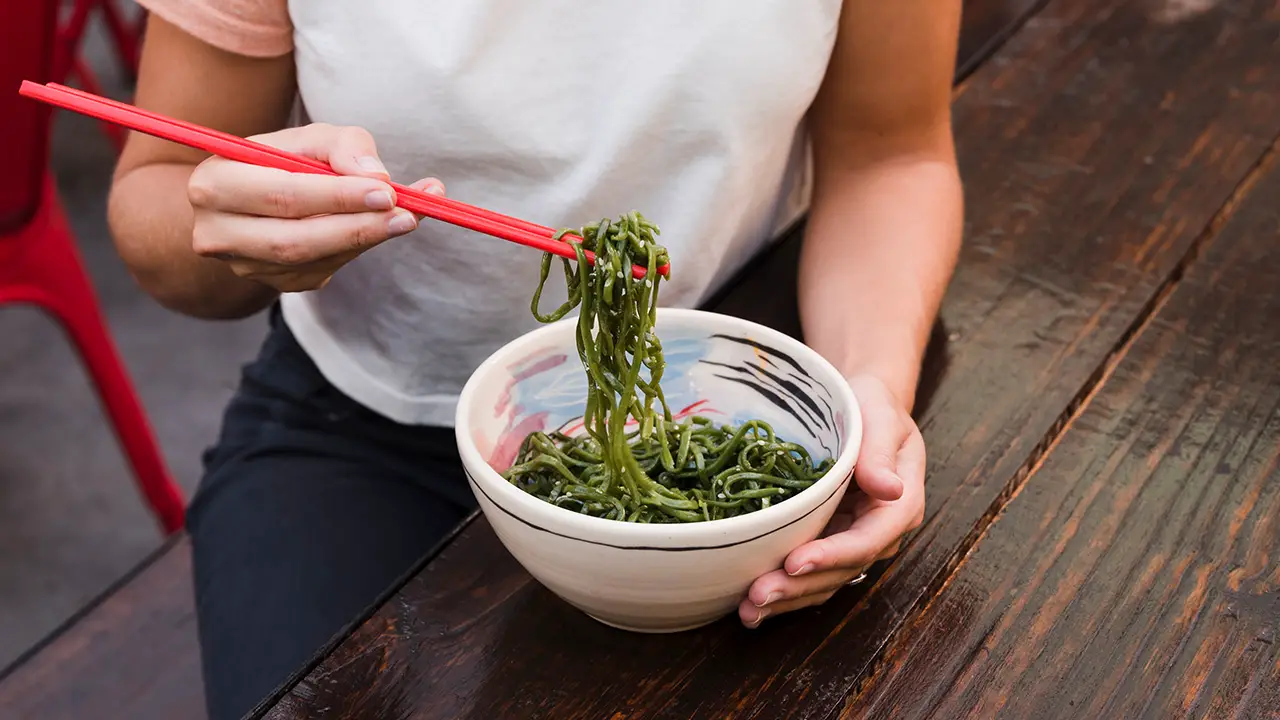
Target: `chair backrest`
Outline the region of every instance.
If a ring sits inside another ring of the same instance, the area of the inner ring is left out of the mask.
[[[51,77],[55,48],[58,8],[57,0],[2,0],[0,4],[0,237],[28,222],[38,205],[48,161],[50,107],[19,95],[18,89],[24,79],[46,83]]]

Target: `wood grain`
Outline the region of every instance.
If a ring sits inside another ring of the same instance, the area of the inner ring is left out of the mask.
[[[877,675],[846,708],[845,717],[1032,718],[1280,718],[1280,355],[1280,175],[1273,157],[1269,169],[1140,334],[1013,501],[1008,504],[928,609],[896,636]]]
[[[137,686],[113,682],[97,683],[92,677],[65,676],[55,669],[59,663],[69,660],[76,667],[111,664],[113,660],[129,665],[149,667],[155,656],[155,647],[129,643],[131,639],[149,638],[164,631],[154,624],[140,635],[133,635],[135,628],[127,622],[114,629],[96,609],[82,617],[102,634],[96,642],[82,645],[77,642],[79,617],[65,630],[54,635],[34,653],[27,653],[32,665],[12,668],[0,686],[0,707],[8,711],[6,701],[40,709],[40,717],[77,717],[81,708],[128,708],[140,718],[150,717],[150,706],[158,711],[188,707],[176,716],[161,712],[155,717],[198,717],[204,713],[194,629],[184,621],[168,625],[169,637],[154,637],[155,646],[173,653],[163,675],[167,681],[146,691]],[[760,288],[795,287],[794,275],[801,233],[796,231],[744,269],[711,306],[726,305],[725,312],[752,315],[760,321],[799,334],[799,322],[792,289],[787,303],[767,302],[768,294],[761,295]],[[958,61],[958,76],[964,77],[1013,32],[1042,0],[966,0],[964,27]],[[138,579],[144,586],[135,589],[126,582],[119,591],[125,598],[108,602],[110,608],[122,602],[137,603],[132,611],[154,617],[184,617],[193,612],[189,586],[179,587],[184,577],[157,578],[155,572],[173,572],[189,575],[190,568],[167,561]],[[124,686],[137,696],[127,703],[119,698]],[[185,559],[189,549],[184,545],[173,550]],[[921,403],[928,401],[928,392],[920,392]],[[77,704],[58,707],[72,697]],[[74,642],[76,650],[66,649]]]
[[[185,541],[168,547],[136,575],[128,578],[106,598],[76,618],[0,677],[0,716],[7,717],[13,707],[33,717],[88,717],[86,708],[95,708],[95,717],[133,717],[202,717],[203,705],[190,585],[189,549]],[[800,331],[794,296],[796,259],[802,234],[797,230],[745,268],[709,306],[731,314],[746,315],[795,335]],[[1044,0],[966,0],[964,24],[958,59],[958,78],[964,78],[1013,33]],[[930,353],[930,362],[941,368],[945,358],[937,351]],[[934,348],[942,349],[944,335],[936,335]],[[929,399],[927,389],[918,395],[922,405]]]
[[[0,675],[0,717],[16,720],[113,720],[146,720],[197,719],[205,715],[193,597],[189,540],[184,534],[175,536],[130,575],[92,604]]]
[[[1236,2],[1175,20],[1162,3],[1112,0],[1054,0],[969,80],[956,103],[956,125],[970,205],[967,247],[942,313],[950,335],[946,373],[921,423],[931,450],[927,521],[891,567],[876,569],[872,582],[846,591],[821,609],[777,618],[753,633],[728,620],[700,631],[667,637],[637,637],[609,630],[567,608],[521,572],[481,522],[472,527],[297,686],[269,717],[342,717],[372,714],[420,718],[550,718],[833,717],[904,621],[915,616],[1023,481],[1049,441],[1099,380],[1106,359],[1133,335],[1210,221],[1280,131],[1280,72],[1273,49],[1280,23],[1273,2]]]
[[[1047,0],[977,0],[963,3],[963,29],[959,42],[956,72],[958,81],[963,82],[1005,42],[1020,29],[1024,21],[1045,5]]]

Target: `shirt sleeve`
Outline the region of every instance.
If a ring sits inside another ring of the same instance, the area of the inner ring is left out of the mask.
[[[293,50],[293,30],[288,11],[288,0],[138,0],[139,5],[204,42],[228,52],[251,57],[279,57]]]

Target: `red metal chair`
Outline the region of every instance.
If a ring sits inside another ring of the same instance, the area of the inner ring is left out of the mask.
[[[128,21],[114,0],[75,0],[66,20],[58,29],[52,79],[63,84],[78,83],[83,90],[99,95],[104,94],[96,75],[81,57],[80,50],[88,24],[95,12],[101,17],[116,53],[117,58],[130,79],[135,79],[138,71],[142,32],[145,26],[146,12],[141,12],[133,23]],[[110,123],[102,123],[103,131],[118,149],[123,147],[125,132],[120,127]]]
[[[0,3],[0,137],[0,304],[21,302],[38,305],[60,322],[81,354],[137,478],[139,489],[167,534],[183,527],[185,501],[181,491],[171,478],[141,404],[109,334],[93,288],[73,238],[48,169],[50,108],[17,95],[22,79],[44,82],[53,75],[58,0],[26,0]]]

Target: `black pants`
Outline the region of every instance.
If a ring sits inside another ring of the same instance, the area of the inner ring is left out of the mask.
[[[270,333],[257,359],[244,368],[240,387],[227,408],[219,439],[205,454],[205,473],[188,513],[188,529],[193,542],[196,597],[208,709],[213,720],[241,717],[312,657],[314,653],[369,606],[475,506],[464,479],[452,429],[404,426],[381,417],[341,394],[324,379],[273,308]]]

